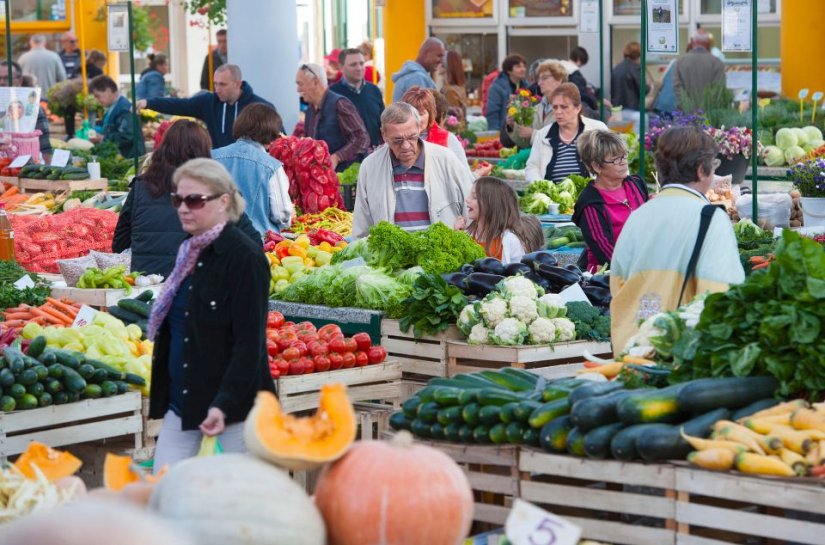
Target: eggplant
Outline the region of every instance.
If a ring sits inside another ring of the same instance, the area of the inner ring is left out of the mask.
[[[594,306],[605,307],[609,306],[612,298],[611,295],[610,290],[602,287],[591,285],[589,285],[582,288],[585,294]]]
[[[496,287],[504,278],[504,276],[480,272],[476,272],[467,276],[466,279],[467,293],[481,296],[481,297],[485,296],[496,288]]]
[[[533,269],[529,265],[522,263],[518,262],[514,262],[507,265],[504,269],[503,275],[507,277],[514,276],[519,275],[517,274],[527,275],[533,272]]]
[[[563,267],[569,271],[573,272],[579,275],[579,276],[583,275],[581,270],[577,265],[573,264],[569,264]]]
[[[551,266],[544,264],[539,264],[537,267],[537,273],[549,281],[553,285],[561,287],[566,287],[580,281],[581,277],[580,275],[561,267]]]
[[[505,268],[501,261],[495,258],[486,257],[475,261],[473,266],[476,271],[484,273],[502,276],[504,273]]]
[[[588,281],[588,285],[600,287],[607,289],[611,288],[610,287],[610,280],[608,275],[592,275]]]
[[[476,272],[474,266],[471,264],[465,264],[460,268],[460,272],[466,275],[472,274],[472,273]]]
[[[526,278],[530,280],[534,283],[542,288],[545,292],[549,293],[553,292],[551,284],[548,280],[537,274],[532,272],[525,275],[525,279]]]
[[[441,276],[447,284],[454,286],[458,288],[463,292],[466,291],[466,279],[468,275],[461,272],[454,272],[452,273],[443,273]]]
[[[525,254],[522,258],[521,262],[536,270],[539,264],[543,264],[551,266],[556,266],[558,263],[555,257],[551,253],[544,250],[541,250]]]

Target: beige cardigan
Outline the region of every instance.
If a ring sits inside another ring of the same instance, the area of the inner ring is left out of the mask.
[[[445,147],[423,142],[425,156],[424,171],[425,190],[429,199],[430,219],[433,222],[441,221],[452,228],[458,216],[466,214],[465,199],[470,193],[473,177],[466,165],[461,162],[451,150]],[[352,233],[353,238],[361,238],[367,236],[371,226],[381,221],[394,222],[396,200],[393,184],[392,166],[389,147],[385,144],[378,148],[362,162],[357,181]]]

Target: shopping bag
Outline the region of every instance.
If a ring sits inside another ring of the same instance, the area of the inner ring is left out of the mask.
[[[219,436],[208,436],[204,435],[198,452],[197,457],[202,457],[218,455],[223,453],[223,449],[218,437]]]

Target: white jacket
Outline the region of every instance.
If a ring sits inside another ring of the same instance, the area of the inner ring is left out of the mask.
[[[453,151],[443,146],[423,142],[425,156],[424,171],[425,190],[428,197],[431,222],[442,222],[452,228],[458,216],[466,214],[465,198],[470,194],[473,177],[466,164],[462,164]],[[360,167],[356,189],[356,199],[354,209],[352,235],[355,239],[367,236],[371,226],[381,221],[394,222],[396,199],[393,184],[392,166],[389,147],[385,144],[378,148],[363,161]]]
[[[556,124],[555,122],[546,126],[534,133],[532,140],[532,146],[525,170],[525,179],[529,182],[544,179],[547,166],[551,161],[553,154],[553,150],[547,138],[549,131]],[[581,117],[584,127],[584,131],[595,130],[608,130],[608,127],[601,121],[585,117]]]

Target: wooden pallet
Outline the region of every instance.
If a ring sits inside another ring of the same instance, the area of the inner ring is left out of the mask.
[[[138,391],[106,398],[96,399],[88,399],[62,405],[22,411],[0,412],[0,462],[7,457],[23,452],[33,439],[53,447],[57,447],[128,435],[134,435],[134,449],[143,448],[142,439],[141,395]]]
[[[524,473],[520,486],[521,499],[531,502],[582,527],[582,537],[606,542],[617,545],[665,545],[674,543],[676,524],[675,520],[676,502],[674,467],[666,464],[647,465],[639,463],[627,463],[611,460],[592,460],[560,455],[553,455],[529,448],[521,448],[519,469]]]
[[[796,544],[825,545],[825,482],[819,479],[791,479],[749,476],[738,473],[714,472],[678,466],[675,470],[675,484],[677,492],[675,517],[677,522],[676,544],[681,545],[707,545],[754,544],[763,545]]]
[[[610,343],[581,340],[565,343],[558,343],[553,346],[548,345],[534,346],[519,346],[471,345],[464,342],[454,341],[447,341],[447,354],[448,362],[447,377],[460,373],[467,373],[510,366],[525,369],[535,369],[558,365],[582,362],[585,349],[595,356],[606,355],[612,352]]]
[[[451,326],[443,332],[435,336],[425,336],[419,339],[415,339],[412,330],[405,332],[401,331],[398,320],[383,319],[381,323],[381,345],[387,349],[389,357],[401,363],[404,377],[447,377],[447,357],[446,346],[448,341],[465,339],[457,327]]]
[[[108,189],[108,179],[104,178],[92,180],[93,179],[81,180],[54,180],[32,179],[21,178],[19,181],[19,186],[22,192],[61,191],[70,191],[68,192],[91,190],[103,190]]]
[[[287,376],[276,379],[276,386],[281,406],[285,412],[295,412],[318,408],[321,385],[331,383],[341,383],[347,385],[348,398],[353,402],[364,401],[382,401],[397,407],[401,401],[401,363],[396,361],[387,361],[380,364],[348,369],[293,376]]]

